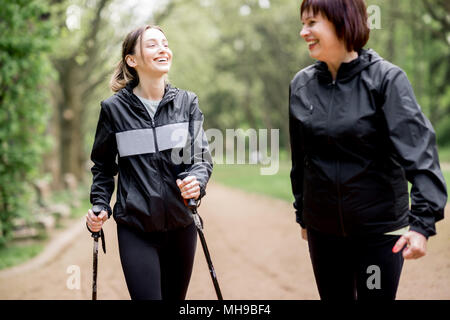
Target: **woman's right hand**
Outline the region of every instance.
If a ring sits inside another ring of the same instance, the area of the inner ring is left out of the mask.
[[[303,240],[308,241],[307,233],[307,229],[305,228],[301,228],[301,235]]]
[[[89,229],[93,232],[99,232],[102,228],[103,223],[108,219],[108,216],[107,211],[103,210],[101,212],[97,217],[93,212],[92,209],[88,209],[88,213],[86,216],[86,222],[88,226]]]

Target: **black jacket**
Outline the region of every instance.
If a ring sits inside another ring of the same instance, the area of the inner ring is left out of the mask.
[[[200,183],[201,197],[205,194],[205,189],[212,171],[212,162],[208,147],[208,143],[202,127],[203,115],[198,106],[198,100],[195,94],[167,85],[164,96],[157,109],[153,120],[149,115],[139,98],[133,94],[133,83],[129,83],[127,86],[109,98],[101,102],[100,114],[91,156],[93,180],[90,197],[91,203],[104,206],[111,216],[110,200],[114,189],[114,176],[118,173],[117,199],[114,206],[113,215],[115,220],[146,232],[155,231],[163,231],[185,226],[193,222],[189,211],[184,204],[176,181],[178,173],[186,171],[195,176]]]
[[[318,62],[298,72],[290,84],[290,136],[292,155],[291,179],[297,220],[301,225],[328,233],[343,235],[359,235],[389,232],[408,225],[413,230],[428,236],[435,235],[435,222],[443,218],[447,196],[445,183],[439,164],[434,131],[429,121],[422,113],[406,75],[400,68],[382,59],[372,50],[363,49],[356,60],[341,65],[334,82],[325,62]],[[409,208],[408,186],[407,181],[411,182],[411,208]]]

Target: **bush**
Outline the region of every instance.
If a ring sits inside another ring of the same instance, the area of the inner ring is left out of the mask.
[[[4,245],[10,238],[13,219],[18,216],[25,217],[30,214],[28,208],[28,183],[37,173],[40,163],[41,156],[48,144],[45,135],[45,129],[51,112],[48,94],[45,85],[52,74],[52,69],[46,54],[50,51],[53,34],[46,5],[44,1],[15,0],[17,1],[0,1],[1,8],[0,15],[0,78],[0,245]]]

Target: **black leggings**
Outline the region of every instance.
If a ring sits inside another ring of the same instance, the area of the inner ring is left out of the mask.
[[[136,231],[128,226],[118,223],[117,228],[120,258],[130,296],[134,300],[184,300],[186,295],[192,271],[196,246],[197,237],[196,228],[194,223],[184,228],[174,230],[165,232],[158,232],[144,233]]]
[[[394,254],[391,250],[400,236],[382,235],[359,237],[342,237],[320,233],[314,230],[308,229],[308,242],[311,260],[321,300],[361,300],[378,299],[391,300],[395,299],[404,259],[401,252]]]

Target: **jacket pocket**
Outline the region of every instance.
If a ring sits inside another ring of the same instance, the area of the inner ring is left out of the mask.
[[[391,176],[391,180],[390,180],[393,193],[395,197],[394,204],[395,211],[394,215],[395,221],[403,218],[405,212],[409,211],[409,198],[408,185],[403,169],[398,168],[393,170]]]
[[[310,99],[306,93],[306,88],[302,88],[293,94],[291,103],[293,103],[296,107],[296,109],[297,117],[302,121],[308,120],[313,114],[315,111],[315,106],[311,99]]]
[[[149,200],[144,198],[141,191],[137,187],[134,181],[130,180],[129,189],[126,197],[125,204],[125,211],[128,213],[137,214],[150,215]]]

